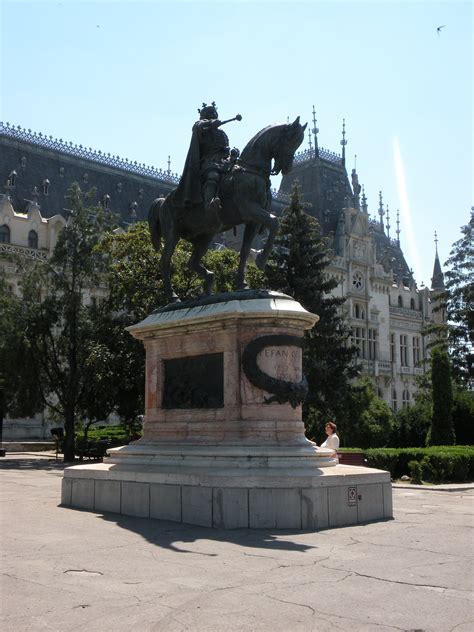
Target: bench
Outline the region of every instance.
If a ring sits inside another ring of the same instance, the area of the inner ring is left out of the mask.
[[[76,452],[80,459],[87,458],[97,460],[102,460],[104,456],[106,456],[107,451],[111,446],[111,441],[107,440],[89,441],[85,444],[83,440],[78,440],[76,443]]]
[[[339,464],[345,465],[358,466],[367,466],[367,463],[363,453],[361,452],[348,453],[342,452],[338,452],[337,455],[339,460]]]

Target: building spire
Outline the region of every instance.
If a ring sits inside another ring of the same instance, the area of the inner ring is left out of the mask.
[[[171,171],[170,166],[171,168],[171,162],[170,155],[168,155],[168,159],[167,163],[168,167],[167,172],[168,176],[170,175]]]
[[[366,213],[368,212],[367,198],[366,197],[364,187],[362,184],[362,202],[361,207],[363,212]]]
[[[343,118],[342,138],[342,139],[340,143],[342,147],[342,165],[345,166],[345,146],[347,145],[347,141],[345,139],[345,118]]]
[[[308,139],[309,145],[310,155],[312,155],[312,132],[310,129],[308,135]]]
[[[387,203],[386,208],[386,225],[387,235],[390,239],[390,226],[391,228],[390,222],[389,207]]]
[[[399,211],[397,208],[397,221],[396,219],[397,228],[396,232],[397,236],[397,246],[400,247],[400,224],[399,215]]]
[[[431,281],[431,289],[436,290],[445,291],[444,275],[441,269],[438,253],[438,241],[437,234],[436,230],[434,234],[435,236],[435,258],[433,271],[433,275]]]
[[[319,130],[317,127],[317,121],[316,116],[315,107],[313,104],[313,112],[312,110],[313,118],[313,127],[312,132],[314,135],[315,155],[315,157],[319,157],[319,150],[317,136]]]
[[[379,205],[378,212],[380,219],[380,224],[382,231],[383,233],[384,231],[384,227],[383,218],[385,214],[383,207],[382,191],[379,191]]]

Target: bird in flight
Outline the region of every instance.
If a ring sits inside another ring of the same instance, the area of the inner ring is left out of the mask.
[[[437,33],[439,37],[442,28],[445,28],[446,25],[442,25],[437,27]]]

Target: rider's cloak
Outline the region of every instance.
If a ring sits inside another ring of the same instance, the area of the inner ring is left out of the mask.
[[[176,206],[189,206],[203,203],[201,180],[200,155],[199,124],[197,122],[193,127],[191,141],[180,181],[176,189],[173,194],[173,201]]]

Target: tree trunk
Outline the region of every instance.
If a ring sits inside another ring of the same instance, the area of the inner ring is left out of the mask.
[[[65,431],[65,435],[63,444],[64,462],[73,462],[75,458],[75,424],[74,411],[66,411],[64,427]]]

